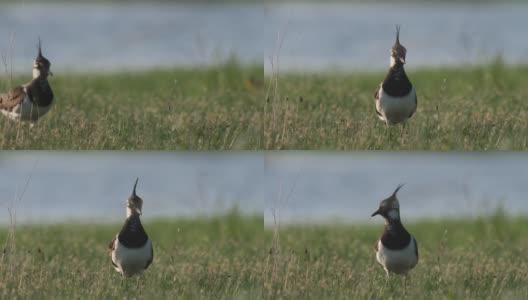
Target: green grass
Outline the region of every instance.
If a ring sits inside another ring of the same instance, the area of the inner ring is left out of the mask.
[[[260,149],[262,105],[264,95],[262,66],[241,66],[233,61],[224,65],[202,69],[157,70],[140,72],[127,72],[108,74],[62,74],[58,72],[50,79],[56,98],[54,106],[32,129],[26,124],[19,124],[0,116],[0,149],[118,149],[135,150],[152,149],[156,150],[247,149]],[[14,78],[13,83],[20,84],[30,80],[30,69],[27,75]],[[2,92],[7,89],[9,83],[5,76],[0,80]]]
[[[116,299],[131,298],[152,299],[375,299],[407,297],[411,299],[524,299],[528,296],[528,262],[525,258],[528,247],[528,217],[508,217],[502,214],[470,220],[448,220],[422,221],[406,224],[407,228],[419,241],[420,260],[416,268],[411,271],[405,293],[398,276],[387,277],[376,261],[373,246],[382,231],[382,225],[299,225],[282,227],[276,236],[270,228],[263,231],[263,217],[245,217],[233,213],[228,215],[204,219],[153,220],[144,224],[154,243],[155,260],[140,278],[140,291],[135,288],[136,278],[124,280],[113,269],[106,251],[107,243],[120,228],[120,224],[106,225],[67,224],[18,226],[13,234],[12,227],[0,229],[0,239],[5,245],[0,260],[0,299]]]
[[[528,66],[516,67],[505,65],[499,61],[490,65],[478,67],[412,70],[406,71],[417,90],[418,100],[418,111],[409,122],[403,139],[400,138],[400,126],[387,127],[375,115],[373,93],[385,76],[385,72],[373,73],[345,73],[331,72],[315,74],[279,74],[277,87],[271,84],[268,90],[269,102],[265,107],[264,128],[264,149],[340,149],[363,150],[367,149],[398,150],[477,150],[528,149],[528,88],[526,82],[528,75]]]
[[[263,78],[262,66],[247,67],[233,62],[221,66],[202,69],[161,70],[107,74],[59,74],[51,79],[56,96],[55,107],[32,128],[0,117],[0,149],[66,149],[189,150],[256,149],[393,150],[528,150],[528,91],[524,78],[528,78],[528,66],[512,67],[498,61],[492,65],[454,69],[433,69],[411,70],[407,72],[418,92],[418,111],[408,123],[404,137],[400,139],[400,126],[388,127],[375,116],[373,92],[384,77],[384,72],[370,73],[358,73],[280,74],[275,85],[272,78]],[[25,76],[14,78],[17,85],[29,79]],[[3,91],[7,88],[8,83],[4,76],[0,86]]]
[[[252,149],[398,150],[528,150],[528,91],[524,79],[528,77],[528,67],[511,67],[498,62],[488,66],[453,69],[410,70],[408,73],[418,92],[418,111],[408,123],[403,139],[399,136],[400,126],[387,127],[375,116],[373,94],[385,73],[352,73],[280,74],[275,87],[272,78],[263,79],[262,66],[247,67],[233,62],[217,67],[198,69],[159,70],[130,73],[100,74],[59,74],[51,79],[56,96],[56,104],[33,128],[0,117],[0,149],[118,149],[137,150],[152,149],[185,150]],[[27,76],[14,78],[14,83],[18,84],[28,80]],[[9,84],[4,77],[1,88],[5,90]]]
[[[528,261],[525,256],[528,245],[528,218],[509,218],[499,213],[495,216],[470,220],[452,220],[422,221],[406,225],[407,229],[415,236],[419,244],[420,258],[417,267],[410,272],[405,296],[400,277],[394,276],[388,279],[383,269],[376,261],[373,247],[382,230],[383,225],[330,225],[292,226],[280,228],[278,239],[279,250],[271,251],[267,259],[264,291],[266,298],[275,299],[397,299],[406,296],[411,299],[526,299],[528,295]],[[265,232],[269,247],[273,238],[273,232],[268,228]]]
[[[262,296],[261,273],[264,258],[263,217],[243,217],[235,213],[224,216],[204,219],[159,220],[145,223],[145,227],[154,244],[154,261],[141,277],[139,292],[136,288],[136,278],[124,280],[113,268],[107,252],[107,244],[120,229],[121,224],[109,225],[97,225],[77,224],[18,226],[13,239],[5,227],[0,232],[0,240],[6,243],[0,262],[0,299],[209,299],[253,299]]]

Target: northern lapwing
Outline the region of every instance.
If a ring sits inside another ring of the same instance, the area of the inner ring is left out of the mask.
[[[385,227],[382,235],[375,245],[376,257],[378,263],[382,265],[388,277],[391,273],[403,275],[403,283],[405,288],[407,273],[417,265],[419,257],[418,250],[418,245],[416,240],[405,228],[402,224],[400,218],[399,202],[396,196],[397,193],[403,185],[399,185],[390,197],[381,201],[378,210],[374,212],[371,216],[381,215],[385,220]]]
[[[404,67],[407,49],[400,44],[399,37],[400,28],[397,24],[396,29],[396,41],[390,50],[390,66],[389,71],[385,78],[375,92],[374,96],[375,100],[375,109],[378,117],[388,125],[402,124],[401,134],[402,134],[407,120],[413,116],[417,108],[417,99],[416,92],[405,72]]]
[[[121,230],[112,240],[108,246],[109,254],[111,257],[111,261],[116,271],[120,273],[122,276],[129,277],[136,275],[140,275],[143,271],[149,267],[153,260],[153,250],[152,243],[142,225],[140,218],[142,211],[143,200],[136,193],[138,178],[134,185],[133,192],[127,201],[126,214],[126,220]]]
[[[48,76],[54,75],[50,70],[51,62],[42,55],[41,40],[39,39],[37,47],[38,54],[33,63],[33,79],[29,82],[11,89],[6,94],[0,94],[0,111],[6,116],[11,119],[19,121],[27,121],[34,123],[41,117],[48,112],[52,105],[54,99],[54,95],[48,80]]]

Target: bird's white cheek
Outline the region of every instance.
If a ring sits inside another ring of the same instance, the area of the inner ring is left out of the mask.
[[[393,220],[398,220],[400,217],[398,211],[394,210],[390,210],[388,213],[388,217]]]
[[[36,69],[38,68],[33,68],[33,79],[35,79],[39,77],[41,73],[40,70]]]
[[[392,56],[390,56],[390,67],[391,67],[395,66],[396,62],[396,59]]]

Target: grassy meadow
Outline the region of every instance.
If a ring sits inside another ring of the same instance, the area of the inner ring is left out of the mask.
[[[262,66],[245,66],[230,62],[220,66],[194,69],[157,70],[96,74],[56,73],[50,80],[55,96],[54,107],[32,128],[26,124],[19,124],[0,116],[0,149],[67,149],[186,150],[217,149],[261,149],[261,119],[264,94]],[[10,82],[4,74],[0,81],[0,91],[6,91],[8,86],[23,84],[31,79],[30,69],[27,74],[18,75]]]
[[[107,252],[108,241],[120,230],[122,224],[107,225],[77,224],[45,225],[32,225],[4,228],[0,229],[0,239],[4,244],[4,250],[0,260],[0,299],[236,299],[249,299],[260,298],[262,294],[261,273],[264,258],[263,217],[246,217],[232,213],[225,216],[200,219],[157,220],[144,223],[145,227],[154,245],[154,261],[141,277],[140,288],[136,289],[136,278],[123,279],[113,268]]]
[[[417,238],[420,257],[418,265],[410,272],[405,292],[400,277],[396,276],[387,277],[382,267],[376,261],[373,246],[383,230],[383,225],[301,225],[281,227],[276,235],[269,227],[265,232],[270,250],[265,266],[264,293],[268,299],[397,299],[401,298],[418,299],[528,299],[528,261],[525,256],[528,245],[528,218],[509,218],[499,213],[494,216],[469,220],[450,220],[422,221],[406,224],[407,229]]]
[[[247,67],[231,62],[221,66],[198,69],[159,70],[102,74],[58,74],[50,79],[56,95],[55,107],[32,128],[0,117],[0,149],[39,149],[216,150],[249,149],[396,150],[519,150],[528,149],[528,92],[525,79],[528,75],[528,66],[518,67],[509,66],[498,61],[490,65],[477,67],[409,70],[408,74],[417,90],[419,102],[417,112],[409,122],[404,136],[400,138],[400,126],[388,127],[378,119],[374,111],[373,92],[385,76],[384,72],[348,73],[328,72],[316,74],[286,73],[264,78],[262,66]],[[28,76],[20,76],[13,79],[13,83],[19,84],[29,80]],[[10,85],[5,76],[0,85],[3,91]]]
[[[384,78],[386,72],[354,73],[329,72],[316,74],[281,73],[277,76],[266,76],[267,86],[266,96],[269,100],[264,111],[264,149],[385,150],[515,150],[528,149],[528,88],[527,84],[528,66],[517,67],[505,65],[499,59],[493,64],[475,67],[423,69],[406,71],[417,91],[418,105],[417,112],[408,123],[404,136],[400,139],[400,126],[387,127],[375,114],[373,95],[375,90]]]

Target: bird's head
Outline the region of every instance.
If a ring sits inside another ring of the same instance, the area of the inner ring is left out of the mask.
[[[127,201],[127,217],[131,216],[133,214],[141,215],[142,213],[142,207],[143,201],[136,193],[136,188],[138,181],[138,179],[136,179],[133,190],[132,194],[129,197]]]
[[[53,74],[50,70],[50,68],[51,64],[49,60],[45,58],[42,54],[41,46],[41,42],[40,37],[38,43],[37,47],[38,53],[34,61],[33,66],[33,78],[35,79],[40,77],[44,77],[45,78],[49,75],[53,76]]]
[[[407,50],[404,46],[400,44],[399,38],[400,26],[396,24],[396,39],[395,43],[390,50],[390,65],[391,67],[397,64],[405,64],[406,54]]]
[[[371,216],[372,217],[379,215],[383,217],[388,221],[400,220],[399,202],[396,196],[397,193],[404,184],[400,184],[396,189],[391,196],[381,201],[378,210],[374,212]]]

